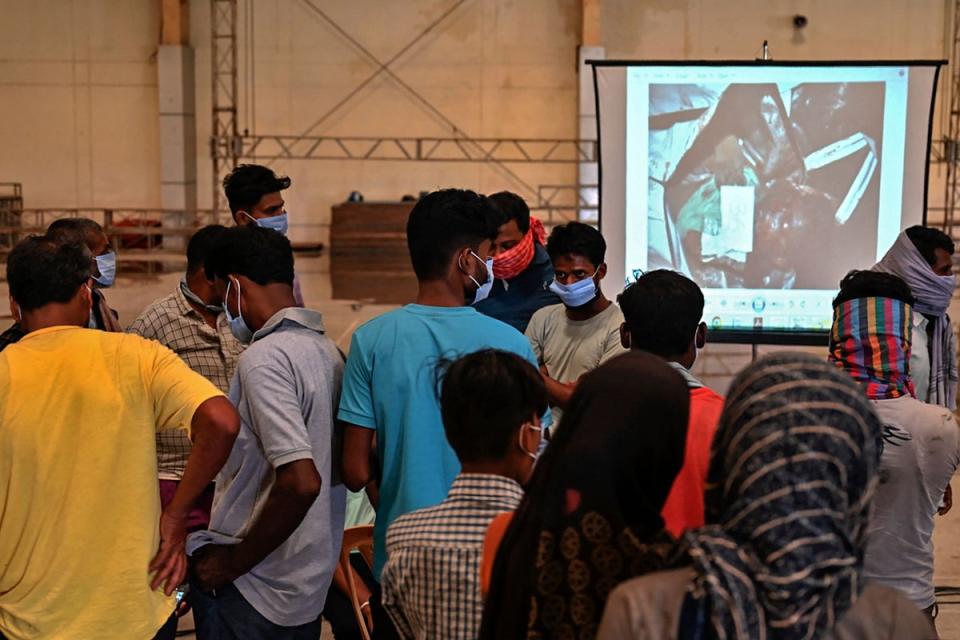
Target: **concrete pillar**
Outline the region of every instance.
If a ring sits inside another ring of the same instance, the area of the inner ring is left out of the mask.
[[[603,46],[601,22],[602,0],[581,0],[581,45],[578,52],[578,77],[579,81],[578,102],[578,135],[580,140],[597,140],[595,93],[592,68],[585,64],[586,60],[605,59],[605,50]],[[582,203],[596,207],[599,201],[599,171],[597,162],[581,162],[578,166],[578,196]],[[578,217],[583,222],[597,222],[597,213],[595,208],[580,208]]]
[[[578,57],[579,80],[578,111],[579,121],[578,132],[580,140],[597,140],[598,134],[596,123],[596,106],[592,67],[586,65],[585,60],[605,59],[605,49],[601,46],[580,46]],[[578,192],[582,203],[596,207],[599,201],[599,171],[598,162],[580,162],[578,166]],[[592,223],[597,222],[597,210],[593,208],[581,208],[579,215],[580,221]]]
[[[161,158],[161,208],[177,211],[164,216],[164,229],[177,229],[192,226],[197,205],[197,168],[196,143],[194,53],[188,42],[187,4],[183,0],[162,0],[162,18],[161,41],[157,56],[160,146]],[[186,238],[182,233],[164,234],[164,245],[167,250],[183,250]]]
[[[196,211],[197,203],[196,131],[194,87],[194,57],[192,48],[185,45],[160,45],[158,53],[159,121],[161,161],[161,207],[179,212],[165,214],[164,227],[173,229],[191,226],[193,219],[191,213]],[[165,234],[164,239],[164,248],[177,250],[184,248],[184,236],[180,234]]]

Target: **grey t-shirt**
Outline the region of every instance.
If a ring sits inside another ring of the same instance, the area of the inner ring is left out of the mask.
[[[340,552],[344,522],[346,491],[339,478],[339,448],[335,443],[334,420],[341,389],[343,360],[334,343],[325,335],[320,313],[305,309],[288,307],[272,317],[254,336],[254,341],[240,358],[229,394],[241,417],[241,429],[228,460],[218,477],[209,530],[193,533],[188,540],[188,553],[206,544],[236,544],[245,537],[259,517],[275,480],[275,468],[297,460],[312,458],[322,480],[321,492],[294,533],[252,570],[233,582],[243,596],[261,615],[279,626],[295,626],[315,620],[321,613]]]
[[[553,305],[539,309],[532,317],[525,334],[531,344],[534,353],[540,363],[546,366],[548,374],[558,382],[572,382],[614,357],[626,352],[621,343],[619,330],[623,320],[623,315],[618,305],[612,302],[608,308],[588,320],[577,321],[567,318],[564,304]],[[563,410],[553,407],[553,427],[558,426]]]
[[[868,531],[868,540],[864,563],[864,573],[867,578],[898,590],[922,610],[935,603],[933,576],[934,568],[933,531],[937,511],[946,488],[960,461],[960,430],[952,413],[944,407],[923,403],[907,395],[896,399],[872,401],[883,427],[884,444],[879,473],[879,483],[873,499],[874,510]]]

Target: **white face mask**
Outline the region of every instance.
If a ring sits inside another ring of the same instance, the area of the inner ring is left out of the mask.
[[[469,254],[486,267],[486,274],[485,280],[482,284],[461,266],[461,270],[476,284],[477,288],[474,298],[471,304],[475,304],[487,298],[488,297],[494,283],[493,274],[493,258],[489,258],[485,261],[480,258],[476,253],[471,250]]]
[[[535,461],[539,458],[540,446],[537,447],[536,451],[532,452],[528,451],[524,446],[523,438],[524,434],[524,429],[530,429],[540,433],[540,442],[542,442],[542,435],[543,431],[542,427],[537,426],[530,423],[524,423],[518,431],[518,446],[522,452],[533,460]]]
[[[556,279],[549,285],[549,290],[556,294],[567,307],[572,308],[576,308],[581,307],[592,301],[599,293],[599,289],[594,279],[599,271],[599,266],[596,271],[588,278],[573,283],[568,285],[559,283]]]

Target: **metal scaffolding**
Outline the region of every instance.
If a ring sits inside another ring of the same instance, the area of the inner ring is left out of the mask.
[[[237,0],[211,0],[212,35],[213,125],[210,143],[213,174],[213,210],[220,210],[222,206],[221,178],[243,158],[266,163],[279,159],[294,160],[360,160],[438,162],[481,162],[490,164],[534,198],[540,190],[526,182],[508,166],[515,163],[572,164],[597,161],[597,142],[593,140],[504,138],[472,138],[390,68],[407,52],[464,4],[464,0],[458,0],[389,59],[381,60],[354,38],[315,3],[309,0],[302,1],[313,15],[335,30],[375,67],[375,71],[363,80],[300,135],[250,135],[246,130],[240,135],[238,121]],[[379,76],[388,77],[434,120],[450,132],[447,136],[436,137],[370,136],[315,136],[310,133]],[[245,54],[246,65],[252,66],[254,54],[249,50]],[[551,209],[550,203],[538,203]]]
[[[239,137],[239,156],[245,158],[333,160],[394,160],[448,162],[547,163],[597,162],[596,142],[591,140],[559,139],[525,139],[517,138],[475,139],[426,137],[414,138],[390,137],[347,137],[258,135]]]
[[[212,131],[210,143],[211,147],[213,191],[212,207],[215,212],[221,210],[221,177],[226,171],[234,168],[237,164],[240,154],[237,116],[238,90],[237,44],[237,0],[211,0],[211,23],[212,27],[211,46],[212,72]]]
[[[946,173],[944,199],[943,224],[944,230],[949,236],[954,237],[956,209],[960,200],[960,137],[960,0],[955,0],[953,7],[953,23],[951,34],[948,70],[949,74],[947,126],[943,140],[931,146],[931,163],[939,161],[946,163]]]

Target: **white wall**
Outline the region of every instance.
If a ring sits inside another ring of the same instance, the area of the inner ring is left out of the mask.
[[[5,36],[0,42],[0,181],[22,181],[28,206],[159,207],[159,153],[155,57],[159,30],[159,0],[0,0]],[[477,137],[576,137],[577,49],[580,30],[579,0],[469,0],[396,63],[394,71],[468,134]],[[754,58],[766,37],[775,58],[939,58],[944,56],[945,0],[736,0],[603,0],[602,31],[608,58]],[[240,124],[261,133],[300,134],[375,67],[309,9],[304,0],[257,0],[255,6],[256,120],[249,113],[245,83],[242,79]],[[392,199],[424,189],[456,185],[487,191],[510,188],[529,196],[519,182],[491,165],[450,163],[289,161],[272,163],[295,181],[288,195],[295,239],[325,239],[330,206],[357,188],[370,199]],[[311,0],[381,59],[389,58],[452,4],[454,0]],[[451,133],[388,78],[382,75],[313,134],[443,136]],[[207,140],[210,132],[209,0],[191,0],[190,11],[191,40],[196,49],[198,189],[201,207],[210,205],[212,181]],[[575,165],[510,165],[527,185],[574,183]],[[241,78],[247,77],[243,44],[245,0],[240,0]],[[798,38],[790,22],[794,13],[805,13],[810,23]],[[936,203],[942,188],[933,186],[930,203]]]
[[[576,50],[579,34],[579,4],[578,0],[468,0],[391,68],[458,127],[473,137],[576,138]],[[240,113],[240,126],[260,133],[297,134],[306,132],[314,122],[376,68],[372,63],[299,0],[262,0],[255,3],[255,121],[245,107]],[[327,161],[274,161],[272,167],[293,177],[293,186],[287,194],[294,239],[326,238],[326,229],[314,226],[328,221],[330,205],[343,200],[352,189],[360,190],[368,200],[397,199],[404,194],[448,186],[461,186],[488,192],[507,188],[531,197],[523,185],[575,183],[575,165],[510,165],[520,182],[491,164]],[[451,136],[451,129],[383,74],[321,126],[311,129],[313,135]],[[453,3],[428,0],[393,2],[318,0],[314,2],[381,60],[389,59]],[[202,71],[209,65],[209,20],[207,2],[192,2],[192,40],[197,43],[197,63]],[[198,132],[203,140],[209,135],[209,88],[198,72]],[[200,205],[210,204],[210,163],[204,160],[199,166]]]
[[[3,28],[0,53],[0,181],[23,182],[27,207],[63,206],[157,206],[159,197],[159,159],[155,54],[159,28],[159,11],[157,3],[101,0],[54,0],[25,2],[2,0],[0,6]]]

